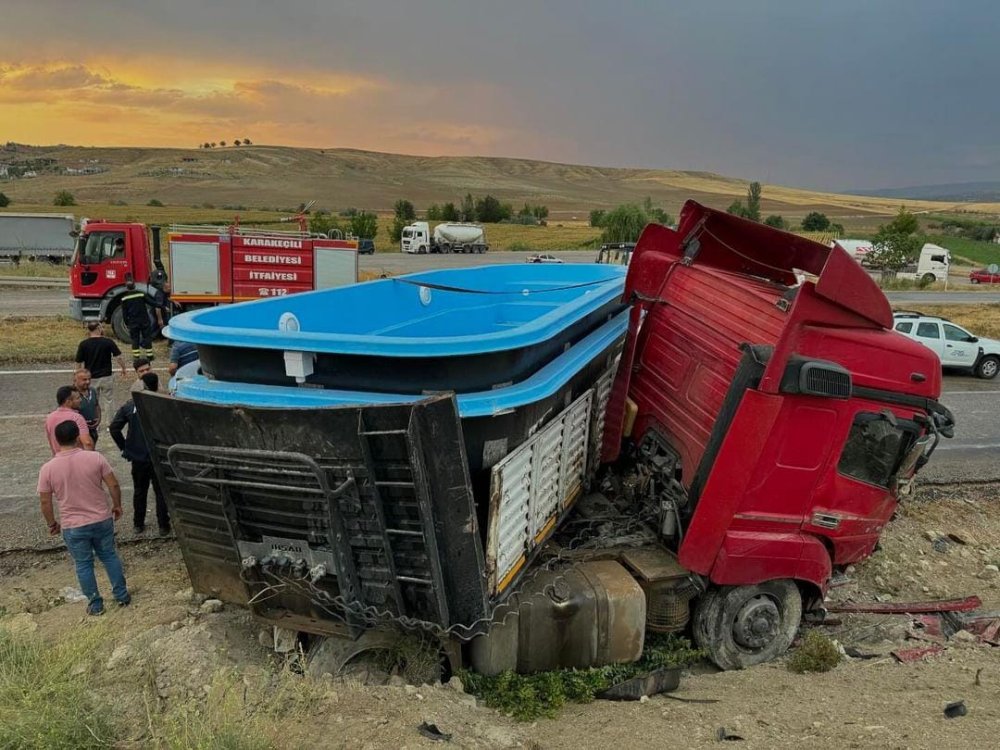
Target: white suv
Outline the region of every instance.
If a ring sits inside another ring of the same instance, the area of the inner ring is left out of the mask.
[[[967,369],[979,378],[992,379],[1000,372],[1000,341],[986,338],[979,338],[965,329],[943,318],[925,315],[917,312],[896,312],[894,316],[894,326],[895,330],[925,345],[936,353],[945,367],[959,367]]]

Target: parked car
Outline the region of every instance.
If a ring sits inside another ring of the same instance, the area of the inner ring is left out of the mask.
[[[972,284],[978,284],[985,283],[987,284],[1000,283],[1000,265],[996,264],[992,264],[982,269],[978,269],[970,272],[969,279]]]
[[[527,257],[525,262],[532,263],[562,263],[564,261],[550,254],[536,254]]]
[[[375,254],[375,244],[373,239],[360,238],[357,240],[358,244],[358,254]]]
[[[924,315],[918,312],[896,312],[894,316],[895,330],[923,344],[937,353],[943,366],[963,368],[970,371],[977,377],[985,379],[995,378],[1000,370],[1000,341],[979,337],[946,319],[935,316]]]

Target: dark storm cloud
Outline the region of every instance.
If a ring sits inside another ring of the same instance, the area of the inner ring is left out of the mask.
[[[381,92],[351,105],[392,119],[396,134],[445,134],[435,143],[484,144],[496,154],[608,165],[697,169],[802,186],[840,189],[1000,178],[996,75],[1000,68],[1000,4],[979,0],[951,3],[916,0],[629,2],[463,2],[315,1],[179,0],[168,2],[5,0],[5,16],[25,33],[7,41],[0,63],[60,62],[62,84],[78,79],[93,88],[102,74],[86,61],[111,56],[201,62],[208,78],[216,67],[253,69],[245,85],[288,108],[289,118],[307,116],[306,107],[292,105],[296,85],[308,90],[314,77],[339,75],[386,83]],[[464,132],[499,133],[489,140],[465,140]]]

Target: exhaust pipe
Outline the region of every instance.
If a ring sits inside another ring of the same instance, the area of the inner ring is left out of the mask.
[[[161,257],[161,250],[160,233],[161,227],[157,225],[151,225],[150,229],[152,237],[152,248],[153,264],[159,271],[164,272],[164,266]]]

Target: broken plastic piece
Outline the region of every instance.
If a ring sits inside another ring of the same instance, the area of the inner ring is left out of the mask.
[[[945,650],[944,647],[938,644],[933,645],[908,649],[902,649],[891,652],[891,655],[901,663],[909,663],[919,661],[932,655],[940,654]]]
[[[423,736],[433,741],[450,741],[452,737],[452,734],[443,732],[434,724],[429,724],[425,721],[418,726],[418,732]]]
[[[944,714],[946,718],[952,719],[967,715],[967,708],[963,700],[959,700],[947,704],[944,709]]]

